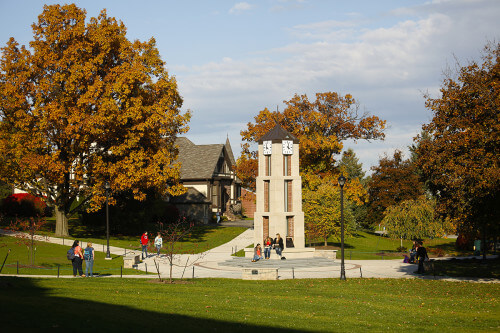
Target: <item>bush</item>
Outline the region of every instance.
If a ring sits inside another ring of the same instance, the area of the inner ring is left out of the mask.
[[[438,257],[443,257],[445,253],[445,251],[443,249],[439,248],[431,248],[430,247],[429,252],[437,256]]]
[[[32,195],[28,193],[19,193],[15,194],[12,194],[2,200],[2,212],[7,216],[13,217],[17,216],[22,217],[28,217],[45,216],[49,215],[49,211],[44,201],[40,198]]]
[[[407,250],[407,248],[403,246],[401,246],[397,248],[396,251],[399,252],[406,252]]]

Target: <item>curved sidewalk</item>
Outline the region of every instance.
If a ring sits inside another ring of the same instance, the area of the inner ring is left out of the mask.
[[[323,258],[276,260],[271,259],[253,262],[248,258],[232,257],[233,253],[253,243],[253,229],[248,229],[229,242],[200,254],[186,254],[174,256],[172,271],[173,278],[228,278],[241,279],[243,268],[252,268],[256,269],[267,268],[278,269],[279,279],[289,279],[296,278],[300,279],[315,278],[340,278],[340,259],[334,260]],[[422,276],[413,273],[418,267],[413,264],[403,263],[403,259],[393,259],[391,260],[345,260],[345,268],[346,278],[412,278],[457,281],[486,282],[500,283],[499,279],[453,278],[446,277]],[[156,273],[156,265],[158,265],[161,277],[169,278],[170,264],[166,256],[151,255],[138,265],[137,269]],[[36,240],[70,246],[74,240],[54,237],[36,236]],[[110,252],[115,256],[114,260],[119,260],[125,254],[140,254],[140,251],[132,251],[117,247],[110,246]],[[126,278],[153,278],[153,275],[125,275]],[[94,244],[96,251],[104,252],[105,248],[104,244]],[[0,229],[0,234],[11,236],[15,236],[15,233]],[[25,275],[29,277],[53,277],[55,276],[31,275]],[[109,277],[119,277],[119,275],[112,275]]]

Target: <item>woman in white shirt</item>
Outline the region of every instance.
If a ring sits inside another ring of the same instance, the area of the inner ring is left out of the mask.
[[[160,232],[158,232],[156,237],[155,238],[154,243],[157,250],[157,256],[161,255],[160,254],[160,250],[163,244],[162,237]]]

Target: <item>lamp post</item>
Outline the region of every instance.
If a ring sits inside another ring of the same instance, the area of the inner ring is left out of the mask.
[[[105,260],[111,260],[109,242],[109,205],[108,203],[109,199],[109,195],[110,185],[108,181],[106,181],[104,185],[105,186],[106,198],[106,224],[107,244],[107,248]]]
[[[345,184],[346,180],[342,173],[338,179],[338,182],[340,186],[340,201],[341,205],[340,209],[341,217],[341,268],[340,279],[342,280],[346,280],[345,272],[344,257],[344,226],[343,205],[343,188]]]

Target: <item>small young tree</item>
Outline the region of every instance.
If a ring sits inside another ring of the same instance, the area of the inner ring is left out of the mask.
[[[35,233],[43,227],[46,222],[44,218],[36,217],[31,217],[27,218],[17,218],[10,223],[9,230],[16,232],[14,236],[18,239],[18,243],[27,246],[28,250],[28,260],[31,266],[35,265],[34,264],[34,255],[36,242],[35,237]]]
[[[190,234],[195,226],[194,222],[189,221],[185,218],[181,218],[175,222],[163,225],[163,230],[160,232],[162,236],[167,259],[169,263],[169,282],[172,283],[173,281],[172,273],[174,260],[175,257],[180,254],[181,250],[179,244],[184,238]],[[198,259],[204,255],[201,254]],[[194,262],[190,263],[193,264]]]
[[[386,209],[384,218],[382,222],[386,228],[389,235],[402,239],[409,239],[433,237],[440,237],[453,230],[451,223],[438,217],[435,213],[435,201],[426,198],[423,196],[415,200],[406,200],[396,205],[391,206]]]
[[[306,227],[311,236],[320,236],[324,241],[324,245],[327,246],[327,238],[330,236],[340,237],[341,224],[340,217],[340,195],[339,188],[331,183],[325,183],[312,190],[304,189],[304,199],[303,210],[305,215]],[[348,231],[350,226],[354,224],[354,220],[348,200],[344,199],[344,225]]]

